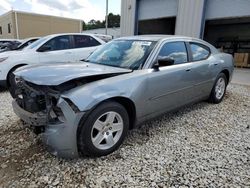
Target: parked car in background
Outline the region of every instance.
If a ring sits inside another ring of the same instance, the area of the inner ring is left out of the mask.
[[[14,50],[21,50],[28,46],[39,39],[41,38],[39,37],[33,37],[31,38],[27,38],[22,40],[21,44],[18,45],[17,48],[13,49]]]
[[[18,41],[7,41],[9,42],[5,42],[1,44],[0,49],[0,53],[7,51],[14,50],[22,43]]]
[[[13,42],[17,42],[21,43],[21,40],[13,39],[0,39],[0,48],[2,44],[3,46],[4,43]]]
[[[3,52],[17,50],[21,50],[29,45],[39,39],[38,37],[32,37],[34,38],[29,38],[18,41],[13,41],[7,42],[3,44],[2,43],[2,47],[0,47],[0,53]]]
[[[12,73],[18,68],[25,65],[51,63],[68,62],[85,59],[99,46],[105,43],[104,41],[99,38],[89,34],[83,34],[69,33],[67,34],[57,34],[51,35],[41,38],[25,48],[21,51],[16,51],[10,54],[6,52],[0,54],[0,86],[10,86],[15,84]]]
[[[48,147],[50,152],[57,156],[71,158],[81,155],[96,156],[106,155],[114,151],[120,146],[129,130],[146,121],[169,111],[175,110],[185,105],[207,99],[213,103],[220,103],[225,95],[226,88],[232,77],[233,69],[233,59],[231,55],[219,52],[216,48],[204,41],[187,37],[167,36],[133,36],[114,40],[101,47],[90,55],[85,62],[79,62],[68,64],[61,64],[29,66],[18,69],[15,73],[17,82],[16,96],[13,102],[13,110],[24,121],[34,127],[41,129],[43,141]]]
[[[114,38],[110,35],[96,34],[94,34],[95,36],[103,40],[103,41],[108,42],[112,40]]]

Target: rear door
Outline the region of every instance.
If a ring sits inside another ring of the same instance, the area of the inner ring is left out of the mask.
[[[97,47],[101,45],[101,43],[94,38],[90,36],[86,35],[73,35],[74,47],[75,48],[71,51],[75,54],[74,55],[75,60],[82,60],[87,58]]]
[[[204,97],[210,94],[211,88],[213,83],[213,79],[212,70],[213,69],[215,65],[210,62],[213,62],[213,58],[210,51],[209,47],[206,46],[202,44],[195,42],[190,42],[189,45],[189,51],[191,55],[192,67],[192,72],[194,83],[194,85],[195,97],[199,98],[200,97]]]
[[[65,35],[61,36],[58,36],[54,38],[53,38],[41,46],[38,50],[40,63],[44,63],[51,62],[55,63],[66,62],[74,61],[74,55],[72,51],[72,45],[70,35]],[[44,51],[39,51],[42,49],[47,49]]]
[[[147,95],[147,106],[146,110],[148,114],[153,116],[161,113],[167,111],[174,109],[187,103],[192,99],[193,95],[193,86],[194,84],[190,67],[192,67],[188,61],[188,55],[185,43],[181,41],[179,42],[168,42],[163,45],[159,53],[157,58],[168,57],[174,59],[175,63],[172,65],[158,68],[160,70],[154,70],[149,74],[148,79],[147,92],[144,93]]]

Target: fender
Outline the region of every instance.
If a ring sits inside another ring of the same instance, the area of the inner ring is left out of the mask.
[[[142,91],[146,91],[147,75],[148,71],[139,70],[141,71],[136,71],[132,73],[118,76],[105,79],[86,84],[87,85],[80,86],[62,94],[61,97],[63,98],[67,98],[71,101],[77,106],[80,111],[87,111],[91,109],[100,103],[111,98],[118,97],[122,97],[130,99],[134,103],[136,108],[137,116],[140,116],[144,106],[146,98],[140,98],[143,96],[139,95]]]

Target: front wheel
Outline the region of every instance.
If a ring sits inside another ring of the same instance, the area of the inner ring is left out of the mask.
[[[210,96],[209,101],[216,104],[220,103],[223,99],[226,92],[227,82],[228,82],[226,77],[224,73],[220,73],[217,78],[214,86],[211,92]]]
[[[128,131],[129,127],[129,119],[128,114],[125,108],[120,104],[116,102],[104,102],[92,111],[90,115],[87,117],[86,121],[81,123],[79,128],[78,137],[78,148],[80,153],[87,156],[102,156],[107,155],[111,153],[117,149],[122,143]]]

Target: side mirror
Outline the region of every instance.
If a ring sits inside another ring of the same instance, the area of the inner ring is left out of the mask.
[[[41,52],[51,51],[52,50],[51,46],[47,45],[44,45],[41,47],[36,51]]]
[[[157,61],[153,66],[154,69],[159,69],[159,67],[170,66],[170,65],[174,65],[175,60],[173,58],[167,57],[160,57],[160,59],[159,57]]]

